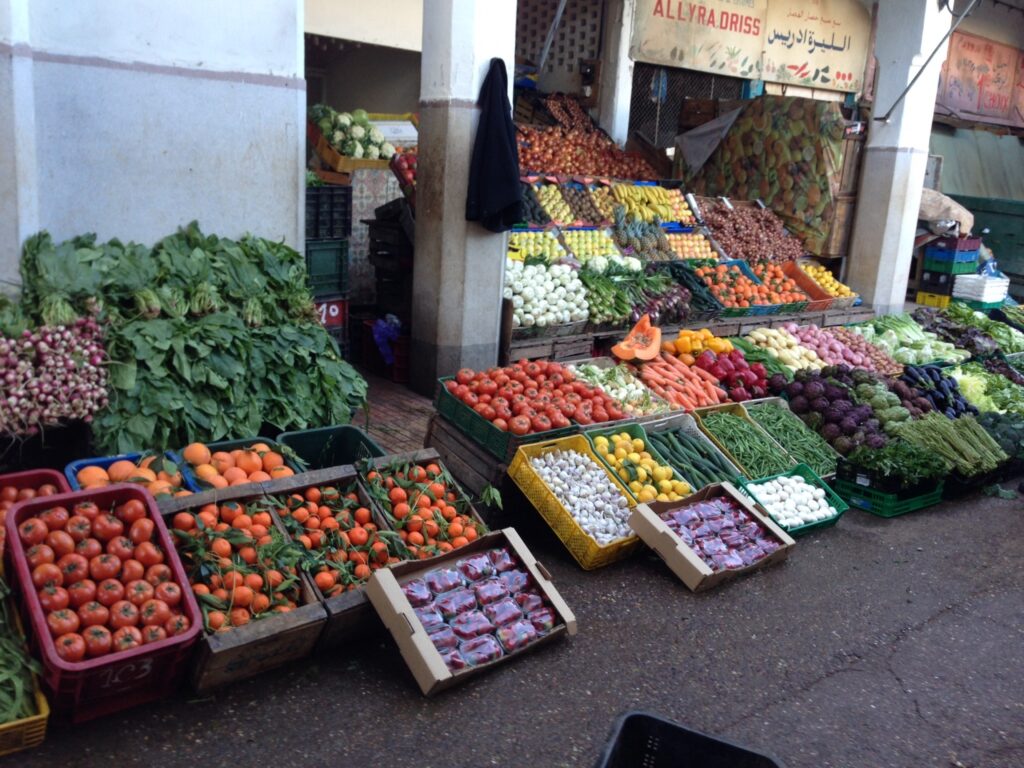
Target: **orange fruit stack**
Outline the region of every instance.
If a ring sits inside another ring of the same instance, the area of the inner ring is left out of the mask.
[[[76,480],[83,490],[90,490],[104,487],[116,483],[127,483],[139,485],[145,488],[156,497],[173,495],[178,496],[190,495],[190,491],[184,489],[181,472],[160,454],[150,454],[142,457],[136,462],[124,459],[113,462],[105,469],[96,465],[88,465],[79,470],[76,475]]]
[[[705,282],[714,297],[726,308],[741,308],[753,306],[767,306],[795,301],[806,300],[806,296],[799,299],[786,299],[790,292],[776,290],[777,286],[773,286],[765,284],[759,285],[745,275],[738,265],[699,266],[694,272]]]
[[[769,263],[757,263],[752,268],[753,272],[772,293],[778,296],[780,300],[774,303],[788,304],[809,301],[809,296],[801,290],[793,280],[787,276],[780,265]]]
[[[211,452],[208,446],[202,443],[197,442],[189,445],[182,451],[182,455],[191,468],[200,484],[215,488],[220,488],[258,482],[264,482],[294,475],[293,471],[285,465],[284,457],[265,443],[258,442],[242,449]]]

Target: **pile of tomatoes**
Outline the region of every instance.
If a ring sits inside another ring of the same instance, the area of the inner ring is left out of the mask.
[[[57,494],[60,490],[53,484],[48,483],[35,487],[22,487],[12,484],[5,484],[0,477],[0,561],[4,554],[6,530],[3,521],[7,511],[18,502],[32,499],[38,496],[48,496]]]
[[[189,618],[183,614],[182,586],[176,583],[163,551],[153,542],[155,526],[142,500],[130,499],[106,512],[90,500],[77,503],[71,510],[57,505],[24,520],[17,526],[36,593],[59,657],[69,663],[121,652],[181,634],[190,628]]]
[[[541,361],[531,362],[521,360],[513,365],[479,372],[463,368],[446,385],[449,392],[499,429],[518,435],[538,433],[570,426],[572,421],[582,425],[607,422],[625,418],[621,406],[600,389],[576,379],[571,372],[558,363]]]
[[[277,512],[292,538],[302,544],[310,552],[302,567],[312,575],[317,586],[326,597],[332,597],[364,583],[376,569],[408,558],[408,553],[397,533],[380,530],[373,520],[371,510],[360,501],[357,484],[353,484],[343,491],[333,486],[311,487],[278,499]]]
[[[487,532],[485,526],[472,515],[469,501],[461,492],[448,473],[438,463],[428,462],[424,464],[403,464],[376,468],[365,475],[371,496],[380,504],[391,527],[396,530],[407,551],[407,559],[424,559],[460,548]]]
[[[301,598],[301,587],[296,568],[305,556],[305,550],[275,527],[267,500],[246,504],[235,501],[207,504],[194,511],[178,512],[173,519],[173,533],[176,539],[175,545],[185,566],[191,588],[197,599],[203,616],[204,628],[208,631],[223,631],[295,609]]]

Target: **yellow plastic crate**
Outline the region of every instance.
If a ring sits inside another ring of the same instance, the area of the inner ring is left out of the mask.
[[[0,757],[5,755],[39,746],[44,740],[50,711],[48,702],[41,690],[38,678],[33,674],[34,693],[36,704],[37,714],[30,717],[14,721],[0,726]],[[16,626],[24,637],[24,632],[19,617],[13,612]]]
[[[951,302],[952,297],[950,296],[924,292],[918,292],[916,295],[916,303],[922,305],[940,308],[947,308]]]
[[[640,546],[640,539],[635,535],[601,546],[583,530],[533,468],[530,459],[558,450],[570,450],[587,455],[611,479],[632,508],[636,503],[618,478],[611,474],[591,448],[586,438],[581,435],[574,435],[554,440],[523,446],[518,449],[507,473],[560,539],[581,567],[586,570],[594,569],[628,557]]]

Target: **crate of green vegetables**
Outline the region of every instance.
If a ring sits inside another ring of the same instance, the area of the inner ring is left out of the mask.
[[[742,476],[742,472],[699,428],[695,419],[690,414],[678,413],[643,425],[651,443],[674,469],[689,480],[695,490],[720,482],[731,482]]]
[[[742,404],[726,404],[697,409],[692,413],[699,427],[746,477],[753,480],[779,474],[793,468],[797,463],[775,439],[750,418]]]
[[[901,440],[892,440],[880,448],[859,447],[839,462],[834,487],[838,494],[852,506],[882,517],[893,517],[929,507],[942,500],[945,477],[949,471],[947,463],[935,453]]]
[[[797,461],[806,465],[818,476],[827,480],[834,477],[840,456],[823,437],[803,423],[801,419],[789,409],[787,401],[782,398],[772,397],[747,402],[743,404],[749,417],[781,445],[785,447],[787,453]]]
[[[4,671],[0,679],[0,756],[36,747],[44,741],[50,711],[47,701],[40,688],[36,674],[39,670],[38,663],[29,656],[20,622],[8,598],[8,587],[0,578],[0,670]]]

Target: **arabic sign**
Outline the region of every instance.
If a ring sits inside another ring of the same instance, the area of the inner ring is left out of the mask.
[[[630,54],[634,60],[752,79],[759,79],[824,89],[857,92],[861,87],[870,36],[870,14],[857,0],[700,0],[693,2],[678,0],[637,0]]]
[[[947,58],[943,68],[937,105],[948,109],[959,117],[1003,124],[1024,125],[1024,53],[1016,49],[987,39],[956,31],[951,38]]]

